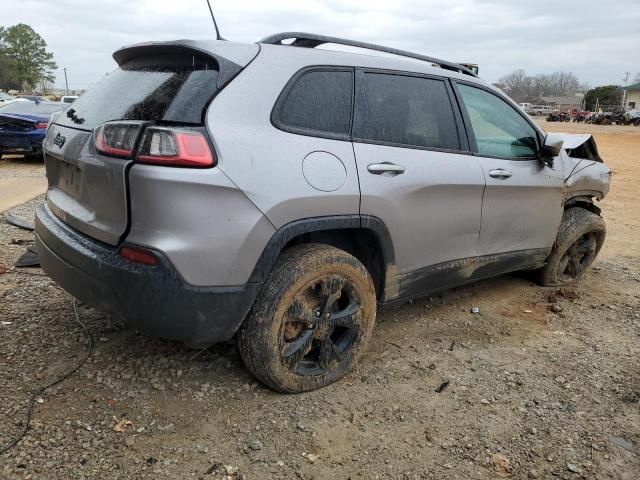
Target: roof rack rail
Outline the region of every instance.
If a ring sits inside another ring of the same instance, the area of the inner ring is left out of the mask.
[[[329,43],[378,51],[429,62],[437,65],[441,68],[477,77],[473,71],[461,65],[432,57],[389,47],[363,42],[329,36],[298,32],[284,32],[271,35],[262,39],[257,43],[276,45],[287,45],[299,47],[314,48]],[[293,42],[289,44],[284,44],[283,40],[291,40],[292,38]]]

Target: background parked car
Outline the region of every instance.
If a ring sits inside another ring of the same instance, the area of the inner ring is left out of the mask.
[[[56,102],[17,101],[0,107],[0,156],[8,154],[19,154],[27,156],[38,156],[42,154],[42,143],[52,114],[66,109],[68,104]]]
[[[546,119],[546,121],[551,122],[569,122],[571,119],[570,115],[566,112],[559,112],[555,111],[550,113],[549,114]]]
[[[591,113],[591,112],[574,108],[569,113],[570,117],[573,122],[584,122]]]
[[[37,95],[19,95],[16,97],[20,100],[29,100],[35,102],[44,102],[48,101],[48,99],[44,97]]]
[[[5,93],[0,93],[0,106],[2,106],[15,101],[17,98],[13,96]]]
[[[65,95],[67,96],[62,96],[60,102],[63,103],[70,104],[74,102],[78,97],[79,96],[71,95]]]
[[[630,110],[625,113],[625,115],[626,123],[632,125],[636,126],[640,126],[640,110]]]

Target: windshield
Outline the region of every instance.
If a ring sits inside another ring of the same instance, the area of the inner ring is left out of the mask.
[[[66,104],[50,102],[40,102],[38,103],[30,101],[22,101],[20,102],[14,102],[4,106],[0,107],[0,114],[51,114],[65,109],[69,106]]]
[[[103,79],[93,88],[74,101],[65,115],[60,115],[56,120],[56,124],[85,129],[92,129],[105,122],[113,120],[136,120],[174,122],[194,124],[201,124],[205,107],[216,91],[218,74],[216,62],[209,57],[157,55],[129,61]]]
[[[8,101],[13,100],[16,98],[12,96],[4,93],[0,93],[0,100],[4,101]]]

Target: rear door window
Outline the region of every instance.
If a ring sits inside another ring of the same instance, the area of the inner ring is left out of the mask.
[[[350,134],[352,113],[353,95],[353,73],[352,69],[336,70],[327,70],[323,69],[307,71],[294,78],[292,84],[286,89],[276,105],[273,116],[274,122],[279,128],[297,133],[323,136],[328,135],[348,138]]]
[[[456,150],[460,148],[454,113],[444,80],[380,73],[366,73],[364,79],[363,102],[362,111],[357,114],[353,133],[354,139],[394,145]]]
[[[457,85],[470,121],[479,154],[494,157],[517,158],[530,158],[536,156],[537,148],[537,132],[512,106],[496,95],[482,89],[462,84]]]
[[[124,64],[118,69],[104,77],[98,84],[73,102],[66,114],[60,115],[55,122],[61,125],[90,130],[107,121],[116,120],[134,120],[194,124],[202,124],[204,109],[217,90],[218,69],[216,61],[208,57],[193,55],[157,55],[133,60]]]

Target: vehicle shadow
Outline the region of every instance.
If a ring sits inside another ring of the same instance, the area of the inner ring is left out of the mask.
[[[426,296],[401,304],[382,308],[379,313],[377,327],[369,350],[362,362],[377,362],[379,354],[391,345],[403,345],[410,336],[414,347],[424,342],[442,341],[448,345],[454,340],[462,344],[471,341],[489,346],[499,333],[511,329],[514,323],[525,321],[524,328],[518,328],[518,337],[532,335],[544,324],[545,309],[529,310],[530,305],[546,294],[547,289],[535,286],[526,274],[516,272],[445,291],[435,296]],[[166,378],[170,382],[196,390],[197,385],[205,383],[212,389],[237,387],[250,384],[254,388],[259,386],[245,367],[238,353],[234,339],[199,350],[192,349],[179,342],[149,337],[128,328],[125,324],[91,308],[83,307],[82,312],[96,341],[96,350],[100,351],[101,363],[120,365],[116,371],[132,371],[142,373],[137,378],[141,385],[149,383],[153,387],[153,379]],[[471,313],[471,308],[479,305],[479,314]]]
[[[42,153],[37,154],[27,155],[1,154],[0,155],[0,161],[5,162],[16,165],[23,164],[38,164],[44,162],[44,157]]]

